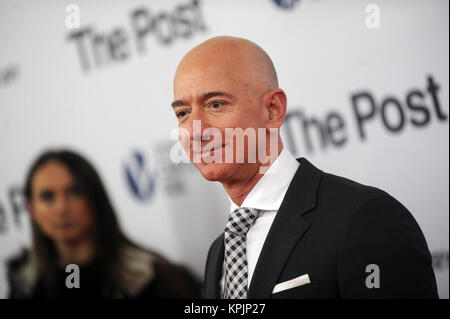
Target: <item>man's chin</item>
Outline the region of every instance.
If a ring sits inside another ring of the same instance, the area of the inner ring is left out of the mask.
[[[223,180],[229,175],[233,165],[229,163],[199,163],[194,165],[196,166],[196,167],[205,179],[209,181],[217,181],[219,182]]]

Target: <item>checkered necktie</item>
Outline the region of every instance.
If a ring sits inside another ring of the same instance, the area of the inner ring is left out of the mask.
[[[224,296],[225,299],[246,299],[247,295],[247,288],[248,274],[246,252],[246,234],[258,216],[258,210],[250,208],[238,208],[230,214],[225,230],[224,239],[225,245],[224,268],[225,273]]]

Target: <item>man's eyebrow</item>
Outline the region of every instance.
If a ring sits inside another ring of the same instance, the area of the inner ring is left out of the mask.
[[[203,94],[202,98],[203,100],[207,100],[213,97],[220,96],[224,96],[229,98],[233,98],[234,97],[230,94],[220,91],[214,91],[210,92]]]
[[[173,108],[184,105],[186,104],[181,100],[177,100],[173,102],[172,101],[171,105]]]
[[[202,95],[201,98],[204,101],[209,99],[213,97],[220,96],[224,96],[229,98],[233,98],[233,96],[232,95],[225,92],[219,91],[211,91],[213,92],[209,92]],[[186,105],[186,103],[182,100],[177,100],[171,103],[171,104],[173,108],[180,106]]]

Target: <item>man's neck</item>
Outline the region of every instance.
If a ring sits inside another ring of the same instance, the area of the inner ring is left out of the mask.
[[[247,196],[251,191],[260,179],[262,178],[263,174],[260,173],[259,166],[257,166],[255,170],[250,173],[252,174],[245,179],[239,181],[235,181],[230,183],[222,183],[225,189],[229,196],[233,201],[236,205],[241,206]]]
[[[252,169],[247,171],[248,173],[244,175],[241,179],[230,182],[222,182],[222,184],[229,196],[233,201],[236,205],[241,206],[245,199],[267,170],[269,168],[265,165],[259,163],[259,165],[255,165]],[[283,148],[281,141],[279,144],[278,151],[275,157],[271,159],[268,165],[270,166],[273,162],[280,154]],[[263,171],[262,168],[266,168]]]

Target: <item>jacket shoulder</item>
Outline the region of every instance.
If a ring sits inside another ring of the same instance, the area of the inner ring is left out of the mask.
[[[390,207],[397,213],[403,214],[405,213],[410,214],[408,210],[399,202],[384,190],[373,186],[366,185],[357,181],[348,178],[322,171],[310,163],[306,159],[302,159],[298,174],[294,179],[293,183],[298,183],[294,188],[296,191],[290,195],[291,201],[300,204],[302,200],[308,200],[312,202],[311,206],[315,208],[310,211],[309,217],[311,221],[319,221],[333,231],[339,233],[344,231],[353,216],[366,214],[369,208],[375,208]],[[305,192],[302,199],[298,193],[297,190]],[[301,170],[303,162],[303,170]]]
[[[326,188],[332,189],[342,194],[348,193],[354,196],[366,196],[370,194],[388,194],[383,190],[374,186],[367,185],[357,181],[341,176],[325,172],[323,173],[322,181],[321,186]]]
[[[312,164],[305,158],[299,158],[300,166],[292,181],[290,187],[295,191],[290,194],[293,198],[299,195],[298,192],[303,193],[304,199],[316,202],[320,205],[327,204],[332,204],[336,207],[344,208],[348,211],[350,205],[359,203],[372,194],[378,194],[387,193],[376,187],[370,186],[348,178],[323,171]]]
[[[343,214],[347,213],[351,214],[363,207],[367,207],[374,203],[389,203],[401,206],[406,210],[400,202],[384,190],[374,186],[367,185],[351,179],[328,173],[324,173],[321,180],[320,187],[317,192],[318,200],[318,205],[324,205],[327,207],[331,206],[338,210]]]

